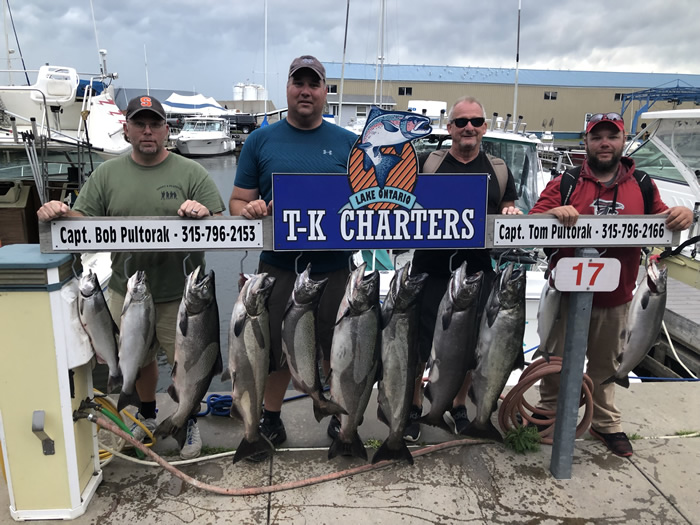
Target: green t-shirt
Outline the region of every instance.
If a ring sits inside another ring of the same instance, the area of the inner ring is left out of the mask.
[[[196,162],[174,154],[169,154],[164,161],[156,166],[149,167],[138,165],[128,154],[99,165],[83,187],[72,209],[87,216],[174,216],[184,200],[195,200],[203,204],[213,213],[223,212],[225,207],[216,185],[203,167]],[[166,302],[181,299],[185,280],[182,262],[188,254],[184,252],[114,252],[112,256],[112,274],[108,286],[124,296],[128,277],[138,270],[145,270],[155,302]],[[191,272],[197,265],[204,265],[204,252],[192,252],[187,262],[187,271]]]

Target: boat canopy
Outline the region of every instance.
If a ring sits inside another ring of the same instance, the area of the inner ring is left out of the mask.
[[[176,93],[172,93],[162,104],[167,114],[168,113],[188,115],[199,115],[205,113],[211,115],[225,114],[228,111],[214,99],[200,94],[189,96],[180,95]]]

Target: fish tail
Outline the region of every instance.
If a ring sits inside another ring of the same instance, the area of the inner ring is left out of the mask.
[[[130,405],[140,407],[141,401],[136,391],[129,393],[122,390],[119,397],[118,402],[117,408],[118,412]]]
[[[485,425],[481,425],[475,421],[470,422],[467,426],[461,433],[461,435],[476,438],[494,440],[492,441],[503,442],[503,437],[499,431],[490,420]]]
[[[121,373],[114,376],[110,375],[108,378],[107,387],[107,393],[110,394],[120,387],[122,386],[123,380]]]
[[[371,463],[374,464],[384,460],[400,460],[405,459],[409,464],[414,465],[414,460],[412,454],[402,439],[399,448],[391,448],[386,440],[384,441],[373,457]]]
[[[172,417],[168,417],[157,426],[154,432],[154,436],[159,437],[164,437],[173,435],[177,430],[178,427],[175,426],[172,421]]]
[[[357,432],[355,432],[351,443],[342,442],[339,436],[335,438],[329,449],[328,456],[329,461],[339,455],[364,459],[366,461],[368,458],[366,450]]]
[[[331,415],[335,415],[338,416],[342,414],[347,416],[347,412],[344,408],[333,401],[322,397],[318,399],[314,399],[313,407],[315,419],[319,422],[324,418]]]
[[[375,167],[375,174],[378,185],[380,188],[384,188],[387,179],[390,172],[402,159],[401,157],[394,155],[386,154],[382,156],[381,161]]]
[[[442,416],[433,416],[431,412],[420,418],[418,421],[421,424],[425,424],[437,427],[442,429],[446,431],[451,434],[455,434],[453,430],[444,420]]]
[[[233,460],[233,464],[235,464],[243,459],[262,452],[270,453],[268,454],[274,453],[275,449],[271,442],[263,435],[259,435],[260,439],[251,443],[244,437],[237,448]]]
[[[602,382],[601,385],[604,385],[609,384],[614,382],[621,386],[625,388],[629,388],[630,384],[628,376],[626,376],[619,378],[614,375]]]

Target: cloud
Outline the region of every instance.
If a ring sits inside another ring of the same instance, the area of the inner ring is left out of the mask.
[[[95,26],[100,48],[108,49],[107,68],[120,74],[116,84],[125,87],[145,87],[147,70],[151,88],[195,89],[218,100],[231,98],[233,85],[240,82],[264,83],[264,5],[260,0],[125,0],[118,2],[94,1],[95,25],[88,0],[9,0],[25,63],[30,70],[46,63],[76,67],[80,73],[97,73],[99,69]],[[522,0],[519,68],[700,73],[700,36],[696,22],[700,17],[700,3],[695,0],[640,0],[629,2],[554,0]],[[388,0],[384,49],[385,63],[493,67],[516,67],[518,0]],[[285,105],[284,90],[288,65],[294,57],[309,53],[324,61],[342,62],[347,2],[339,0],[307,0],[303,2],[268,0],[267,88],[277,107]],[[374,0],[351,0],[346,53],[346,61],[375,64],[378,54],[380,3]],[[6,56],[4,38],[0,44],[0,60]],[[13,68],[22,67],[15,58]],[[16,48],[12,34],[10,47]]]

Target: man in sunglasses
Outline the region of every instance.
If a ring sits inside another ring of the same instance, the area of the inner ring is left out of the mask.
[[[503,161],[490,157],[481,150],[481,141],[487,129],[484,106],[474,97],[466,96],[457,100],[449,112],[447,128],[453,144],[436,167],[430,165],[429,154],[420,159],[420,171],[462,174],[466,173],[481,174],[489,174],[487,214],[523,214],[515,205],[517,192],[512,174]],[[489,251],[485,249],[458,250],[418,250],[414,252],[411,271],[413,275],[428,273],[421,309],[419,345],[421,362],[414,392],[414,399],[404,437],[408,441],[416,442],[420,436],[420,426],[418,421],[422,413],[422,374],[431,352],[433,335],[440,302],[446,290],[452,272],[466,260],[468,274],[484,272],[480,304],[483,309],[495,276]],[[469,424],[465,403],[470,381],[466,377],[463,385],[453,402],[453,408],[443,416],[456,434],[460,434]],[[496,172],[503,169],[505,187],[501,187],[501,179]],[[495,166],[496,161],[500,163],[500,167]]]
[[[197,219],[215,214],[220,216],[225,207],[217,187],[205,169],[197,162],[169,153],[165,146],[169,131],[163,106],[155,97],[139,96],[128,102],[123,130],[126,140],[132,144],[131,153],[103,163],[92,173],[82,189],[72,208],[60,201],[49,201],[36,212],[40,221],[47,221],[61,217],[104,216],[178,216]],[[188,258],[189,272],[204,264],[204,252],[140,252],[130,253],[112,253],[112,274],[108,284],[110,291],[108,305],[115,323],[119,326],[128,277],[138,270],[144,270],[155,302],[157,343],[147,357],[135,385],[140,403],[138,417],[152,433],[156,427],[156,389],[158,376],[157,353],[162,346],[170,365],[174,363],[174,346],[178,308],[182,298],[186,277],[183,272],[183,259]],[[195,418],[188,422],[186,441],[180,452],[182,459],[188,459],[199,456],[202,444]],[[143,441],[147,435],[140,426],[134,425],[131,432],[137,440]]]
[[[692,223],[693,215],[691,209],[681,206],[670,208],[664,204],[653,181],[648,189],[651,194],[647,206],[641,183],[643,173],[636,170],[633,159],[622,156],[625,140],[625,130],[623,118],[617,113],[600,113],[592,116],[587,125],[584,140],[587,157],[579,171],[558,177],[548,184],[530,213],[554,215],[563,225],[570,226],[575,224],[579,215],[662,214],[667,216],[666,227],[674,231],[687,229]],[[640,262],[641,249],[634,247],[608,247],[601,256],[615,258],[621,262],[620,283],[615,291],[594,293],[587,347],[588,368],[587,373],[593,381],[593,417],[589,433],[606,444],[611,452],[622,457],[632,456],[633,450],[627,435],[622,431],[621,414],[614,403],[615,383],[601,384],[615,373],[622,344],[621,334],[625,333],[627,312],[634,290]],[[564,338],[568,311],[568,294],[563,294],[559,318],[547,343],[547,350],[554,355],[563,355]],[[555,410],[560,376],[549,375],[543,379],[540,388],[540,409]],[[551,259],[552,268],[561,257],[574,257],[574,248],[558,250]],[[562,191],[563,177],[577,177],[573,191]]]

